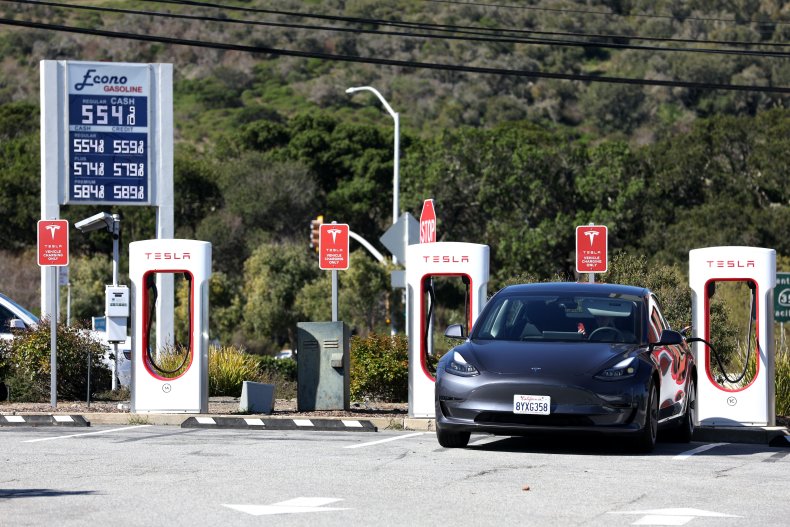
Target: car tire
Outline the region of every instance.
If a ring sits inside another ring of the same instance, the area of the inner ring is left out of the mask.
[[[693,377],[689,382],[687,394],[688,398],[685,411],[681,419],[678,427],[675,431],[674,438],[677,442],[688,443],[692,440],[695,428],[696,408],[696,386]]]
[[[643,427],[633,445],[636,451],[642,453],[649,453],[653,451],[656,443],[658,428],[658,399],[657,390],[655,384],[651,382],[648,392],[648,396],[645,414],[645,422]]]
[[[437,428],[436,433],[439,444],[445,448],[463,448],[467,446],[470,438],[470,432],[451,432]]]

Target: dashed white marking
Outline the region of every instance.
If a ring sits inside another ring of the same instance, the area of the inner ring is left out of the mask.
[[[300,427],[313,427],[314,425],[311,420],[307,419],[294,419],[293,421],[295,425],[299,426]]]
[[[687,451],[673,457],[672,460],[684,460],[694,455],[717,447],[727,445],[730,443],[710,443],[712,444],[703,445],[694,449]]]
[[[369,442],[350,445],[343,447],[349,449],[366,447],[407,438],[418,436],[425,434],[422,432],[400,435],[384,439]]]
[[[247,424],[251,426],[265,426],[264,422],[259,418],[246,418],[244,419]]]
[[[243,505],[223,504],[223,506],[249,514],[257,516],[263,515],[286,514],[294,514],[316,512],[323,512],[344,510],[348,510],[347,508],[325,507],[325,505],[342,501],[342,499],[334,498],[308,497],[301,497],[269,505]]]
[[[727,514],[690,508],[669,508],[667,509],[662,509],[638,511],[613,511],[608,514],[634,515],[641,515],[642,517],[635,521],[632,525],[652,525],[673,526],[684,525],[696,518],[700,517],[711,518],[739,518],[741,517]]]
[[[22,423],[26,422],[23,416],[4,416],[6,420],[6,421],[16,423]]]
[[[363,427],[362,423],[356,420],[342,420],[342,422],[346,427],[361,428]]]
[[[66,416],[57,415],[53,416],[55,421],[58,422],[74,422],[73,418],[70,416]]]
[[[215,421],[213,418],[207,417],[196,417],[196,421],[200,424],[209,424],[213,425],[217,423]]]
[[[41,438],[31,440],[23,441],[25,443],[30,443],[46,441],[69,438],[101,434],[110,433],[112,432],[128,430],[136,428],[147,427],[153,425],[136,425],[134,426],[129,426],[120,428],[105,430],[61,436]]]

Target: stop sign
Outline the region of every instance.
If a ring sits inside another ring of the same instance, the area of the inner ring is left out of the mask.
[[[436,216],[433,201],[433,199],[425,199],[420,217],[420,243],[432,243],[436,242]]]

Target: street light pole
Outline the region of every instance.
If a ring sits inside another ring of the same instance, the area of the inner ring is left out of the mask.
[[[399,118],[399,114],[395,112],[379,91],[372,87],[368,86],[351,87],[346,90],[346,94],[352,94],[358,91],[369,91],[375,94],[381,102],[394,121],[394,163],[393,186],[393,199],[392,220],[393,226],[398,220],[400,215],[399,208],[399,162],[400,152],[399,139],[400,133]],[[393,255],[393,263],[397,265],[397,258]]]
[[[394,120],[394,158],[393,181],[393,197],[392,224],[395,225],[398,221],[400,215],[399,204],[399,175],[400,137],[399,114],[395,112],[387,101],[378,90],[369,86],[362,86],[360,87],[351,87],[346,90],[346,94],[352,94],[359,91],[369,91],[376,95],[386,110]],[[404,304],[408,312],[408,291],[404,289]],[[395,335],[395,327],[394,316],[391,319],[391,334]],[[397,257],[393,254],[392,259],[393,266],[398,264]],[[406,228],[404,236],[409,236]],[[408,320],[408,313],[406,314],[406,320]],[[407,322],[406,327],[409,327]]]

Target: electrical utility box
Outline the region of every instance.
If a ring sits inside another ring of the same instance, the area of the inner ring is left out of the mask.
[[[301,322],[297,324],[298,333],[297,364],[297,402],[299,411],[332,410],[350,410],[350,351],[349,347],[350,331],[344,321],[336,322]]]

